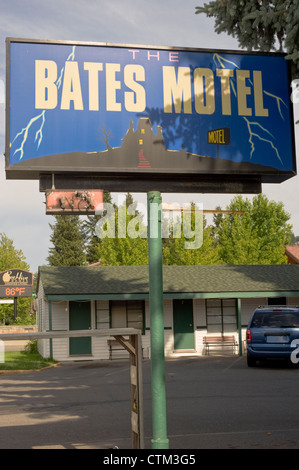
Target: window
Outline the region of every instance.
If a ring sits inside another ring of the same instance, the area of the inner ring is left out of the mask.
[[[109,329],[110,325],[109,301],[107,300],[98,300],[100,301],[96,301],[96,328],[99,329]]]
[[[237,310],[236,299],[206,299],[207,332],[211,333],[221,333],[232,332],[237,330]]]
[[[285,306],[287,305],[286,298],[287,297],[278,297],[274,298],[268,298],[268,305],[285,305]]]
[[[256,312],[252,321],[251,328],[281,328],[288,327],[299,328],[299,317],[298,313],[292,312],[282,312],[281,314],[276,311],[272,312],[267,311],[265,312]]]
[[[140,300],[132,300],[128,301],[111,301],[110,304],[111,324],[111,328],[131,328],[140,329],[144,334],[144,301]]]

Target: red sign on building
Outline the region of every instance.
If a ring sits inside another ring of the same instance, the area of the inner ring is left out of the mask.
[[[80,214],[85,215],[100,214],[103,210],[103,190],[85,190],[61,191],[51,190],[46,193],[46,213],[54,215],[57,214],[74,214],[78,215]]]

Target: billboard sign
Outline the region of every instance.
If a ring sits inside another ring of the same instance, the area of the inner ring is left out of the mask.
[[[293,112],[290,100],[290,84],[289,65],[282,54],[245,53],[238,51],[219,51],[141,46],[7,39],[7,103],[6,170],[7,178],[39,178],[41,174],[58,173],[105,175],[146,175],[174,176],[234,175],[259,176],[263,182],[280,182],[296,174],[294,145]]]
[[[20,269],[10,269],[0,273],[0,297],[31,297],[32,293],[33,279],[33,273]]]

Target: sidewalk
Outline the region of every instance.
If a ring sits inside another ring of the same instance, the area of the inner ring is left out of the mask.
[[[25,347],[29,341],[27,340],[10,340],[8,341],[4,341],[4,345],[5,349],[6,352],[11,351],[20,351],[24,350]]]

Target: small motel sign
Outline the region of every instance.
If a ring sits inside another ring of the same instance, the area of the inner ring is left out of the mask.
[[[223,128],[219,129],[213,130],[208,131],[208,143],[210,144],[225,145],[229,145],[230,143],[230,129],[228,128]]]

